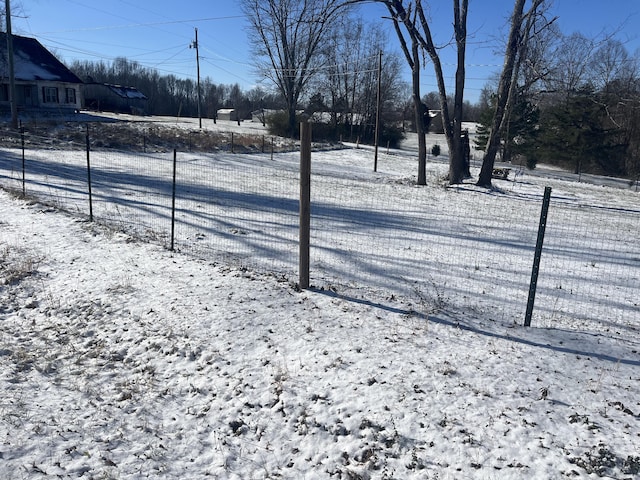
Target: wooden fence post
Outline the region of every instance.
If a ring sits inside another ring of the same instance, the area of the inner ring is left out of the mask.
[[[310,196],[311,174],[311,124],[307,122],[301,122],[300,127],[300,199],[299,222],[299,288],[304,289],[309,288],[310,282]]]

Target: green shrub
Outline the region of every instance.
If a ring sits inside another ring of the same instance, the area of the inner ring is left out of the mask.
[[[284,111],[277,111],[267,116],[266,121],[268,131],[270,135],[284,137],[288,137],[290,132],[289,133],[288,113]]]
[[[380,141],[381,145],[388,145],[392,148],[397,148],[400,146],[400,142],[405,138],[405,134],[399,126],[393,125],[383,125],[381,135]]]

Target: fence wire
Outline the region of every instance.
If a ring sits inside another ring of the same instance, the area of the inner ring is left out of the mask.
[[[281,275],[294,276],[296,271],[298,223],[298,190],[299,176],[296,163],[291,155],[286,155],[277,162],[273,161],[268,154],[242,155],[190,155],[180,155],[177,170],[176,248],[188,252],[193,252],[202,257],[213,257],[263,271],[267,270]]]
[[[365,152],[351,151],[345,155],[335,152],[315,152],[312,164],[311,249],[311,284],[318,288],[337,290],[345,295],[389,302],[400,296],[415,304],[415,309],[451,309],[459,313],[521,324],[526,307],[543,188],[513,182],[509,190],[481,191],[463,186],[452,188],[417,188],[412,178],[396,173],[404,168],[402,159],[383,155],[382,166],[392,165],[387,173],[372,175]],[[134,151],[101,148],[90,152],[93,215],[96,220],[167,247],[172,243],[172,196],[175,192],[174,249],[213,261],[241,265],[296,281],[298,260],[299,156],[297,152],[234,154],[228,147],[213,153],[177,151],[175,159],[172,151]],[[534,326],[596,330],[604,328],[624,331],[637,329],[640,313],[637,293],[640,289],[640,211],[624,201],[613,205],[574,201],[561,193],[552,195],[534,313]],[[66,142],[46,146],[46,138],[28,137],[25,150],[20,149],[20,138],[5,138],[0,153],[0,185],[19,192],[24,184],[27,195],[85,217],[89,213],[87,151],[80,134]],[[436,183],[445,169],[436,167],[429,182]]]
[[[640,245],[639,237],[640,210],[592,205],[574,205],[557,198],[550,211],[540,276],[536,313],[539,325],[550,326],[561,324],[578,329],[601,330],[637,328],[640,315]]]

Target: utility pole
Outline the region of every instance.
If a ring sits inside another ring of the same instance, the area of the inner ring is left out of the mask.
[[[10,0],[5,0],[6,12],[5,11],[6,19],[6,26],[7,48],[9,68],[9,78],[10,84],[9,93],[9,97],[11,109],[11,124],[12,128],[17,129],[18,127],[18,115],[15,80],[15,72],[14,55],[12,34],[11,17]]]
[[[198,30],[199,29],[195,28],[195,40],[190,46],[190,48],[195,48],[196,53],[197,71],[197,88],[198,106],[199,128],[202,129],[201,101],[200,75],[199,51],[198,34]]]
[[[378,65],[377,92],[376,119],[374,139],[374,172],[377,172],[378,154],[379,133],[380,127],[380,120],[381,98],[381,84],[382,62],[382,49],[379,53]]]

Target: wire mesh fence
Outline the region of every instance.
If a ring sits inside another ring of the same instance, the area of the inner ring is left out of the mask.
[[[352,150],[314,152],[312,169],[311,228],[311,284],[318,288],[335,290],[345,295],[391,302],[400,296],[414,304],[416,309],[443,309],[521,324],[526,307],[543,190],[542,184],[522,181],[505,183],[506,188],[489,191],[463,186],[452,188],[418,188],[409,173],[414,161],[400,156],[382,155],[380,174],[372,174],[368,152]],[[252,153],[234,153],[225,141],[213,153],[195,149],[174,152],[136,140],[136,149],[86,148],[81,131],[76,138],[47,144],[45,138],[28,137],[23,151],[20,138],[5,138],[0,153],[0,184],[83,216],[89,216],[89,184],[91,188],[91,208],[94,219],[137,236],[213,261],[240,265],[295,281],[298,273],[299,153],[262,149],[260,136],[244,142],[253,144]],[[638,328],[640,279],[640,211],[634,204],[638,197],[632,190],[601,199],[585,187],[583,193],[560,183],[551,201],[535,306],[534,324],[545,327],[634,330]],[[437,184],[446,166],[432,165],[430,184]]]
[[[277,161],[273,161],[268,154],[243,155],[182,155],[177,168],[176,248],[204,257],[221,259],[262,271],[266,270],[293,278],[296,272],[298,204],[297,195],[298,173],[294,155],[285,155]]]
[[[528,284],[536,239],[540,195],[527,201],[509,196],[482,194],[457,190],[416,188],[411,182],[384,181],[375,187],[375,195],[366,195],[368,181],[329,179],[326,185],[317,186],[324,180],[317,175],[314,179],[316,195],[313,205],[325,205],[325,209],[313,215],[316,224],[315,248],[327,250],[311,256],[323,258],[313,271],[326,272],[327,282],[341,280],[340,288],[351,285],[357,288],[364,284],[387,295],[409,297],[424,305],[440,308],[444,306],[467,313],[488,315],[501,320],[521,321],[527,301]],[[521,218],[516,224],[504,225],[505,218]],[[353,199],[348,209],[343,206],[344,199],[349,197]],[[348,235],[336,235],[340,230],[349,231]],[[317,225],[323,219],[327,220],[325,224]]]
[[[542,262],[536,313],[538,324],[543,326],[568,325],[574,328],[586,328],[590,330],[637,329],[640,318],[640,211],[631,208],[570,202],[557,198],[551,211]]]
[[[98,151],[90,153],[92,202],[94,219],[117,227],[138,237],[156,240],[164,245],[168,245],[171,222],[173,156],[173,152],[147,154],[139,153],[134,156],[117,151]]]

